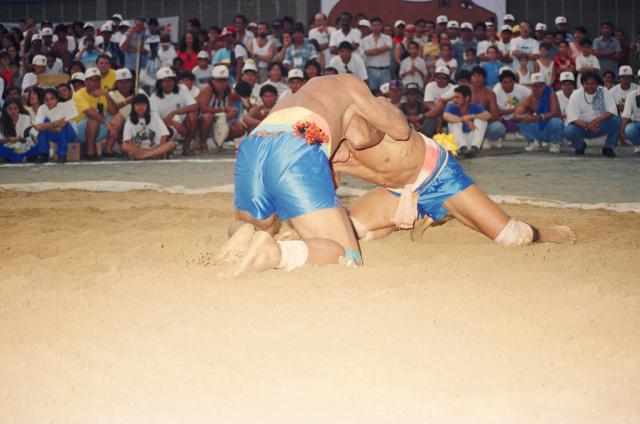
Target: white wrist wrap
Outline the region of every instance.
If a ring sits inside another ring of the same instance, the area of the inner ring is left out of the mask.
[[[356,234],[359,240],[364,241],[369,241],[373,239],[373,232],[369,231],[361,222],[356,219],[352,217],[350,217],[353,226]]]
[[[521,246],[531,244],[533,240],[533,230],[530,225],[510,218],[510,220],[501,232],[494,240],[498,244],[509,247]]]
[[[301,267],[306,263],[308,256],[308,247],[304,241],[294,240],[296,241],[278,241],[281,251],[281,257],[279,265],[275,268],[284,269],[288,271]]]

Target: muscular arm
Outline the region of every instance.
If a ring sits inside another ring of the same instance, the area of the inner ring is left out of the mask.
[[[531,100],[531,96],[529,96],[517,106],[514,113],[514,118],[518,121],[525,121],[525,116],[528,116],[529,104]]]
[[[201,90],[196,99],[199,109],[201,113],[217,113],[222,111],[222,108],[209,107],[209,103],[213,94],[211,89],[209,85],[207,85]]]

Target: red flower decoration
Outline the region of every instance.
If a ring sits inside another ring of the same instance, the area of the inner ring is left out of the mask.
[[[324,144],[328,143],[329,137],[319,126],[312,122],[306,121],[299,121],[294,124],[293,129],[295,134],[304,138],[308,145],[319,144]]]

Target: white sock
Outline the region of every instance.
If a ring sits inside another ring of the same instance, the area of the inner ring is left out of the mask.
[[[308,256],[308,247],[304,241],[295,240],[293,241],[278,241],[281,251],[281,257],[279,265],[275,268],[284,269],[288,271],[301,267],[306,263]]]

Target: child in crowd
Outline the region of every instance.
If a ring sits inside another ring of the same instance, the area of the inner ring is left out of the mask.
[[[75,116],[59,117],[54,113],[61,100],[57,90],[52,88],[44,89],[43,100],[43,105],[40,106],[36,115],[34,128],[38,131],[38,144],[48,146],[50,142],[55,142],[58,162],[64,164],[67,160],[67,144],[76,140],[76,133],[70,121]]]
[[[496,46],[488,46],[486,53],[488,61],[482,62],[480,66],[485,70],[486,74],[486,78],[485,82],[486,86],[492,89],[498,83],[499,77],[499,71],[502,65],[502,63],[498,61],[499,52]]]
[[[576,65],[575,64],[575,60],[571,57],[569,45],[570,44],[566,41],[563,40],[558,43],[558,52],[553,61],[553,67],[555,75],[554,82],[554,89],[559,90],[561,84],[559,80],[561,74],[565,72],[569,72],[574,73]]]
[[[539,47],[539,57],[536,61],[534,65],[534,72],[540,73],[544,78],[546,85],[553,85],[555,78],[554,69],[554,65],[553,61],[548,57],[551,46],[546,43],[542,43]]]
[[[465,60],[464,61],[460,66],[460,70],[465,70],[470,72],[477,64],[476,61],[477,61],[476,54],[476,50],[472,48],[468,48],[465,52],[464,56]]]
[[[582,88],[581,76],[588,72],[594,72],[598,73],[600,71],[600,67],[598,58],[592,54],[592,44],[590,39],[584,37],[580,43],[581,52],[577,56],[575,60],[576,66],[576,70],[578,73],[578,88]]]
[[[447,66],[449,69],[451,75],[455,74],[457,67],[457,60],[452,57],[452,50],[450,45],[442,45],[440,48],[440,58],[436,62],[436,67]]]
[[[412,41],[408,43],[408,50],[409,56],[402,61],[400,65],[399,74],[403,84],[405,86],[411,83],[416,83],[420,91],[424,88],[424,83],[427,77],[427,68],[423,59],[417,56],[420,49],[417,42]]]
[[[530,72],[528,68],[528,62],[529,62],[528,58],[523,56],[519,58],[519,68],[516,74],[518,83],[524,86],[530,86]]]
[[[127,119],[124,127],[122,151],[130,155],[137,160],[156,158],[164,158],[176,148],[176,143],[170,139],[170,133],[167,127],[157,113],[151,111],[150,102],[146,95],[142,94],[138,94],[133,97],[131,105],[131,114]]]

